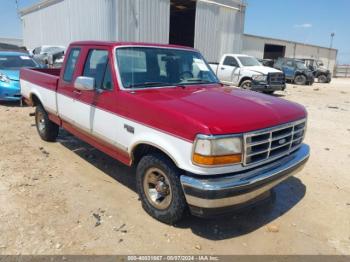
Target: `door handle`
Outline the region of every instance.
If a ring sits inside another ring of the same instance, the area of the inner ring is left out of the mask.
[[[79,90],[73,90],[74,93],[80,95],[81,95],[81,91]]]
[[[223,67],[221,67],[221,70],[225,70],[225,68]]]

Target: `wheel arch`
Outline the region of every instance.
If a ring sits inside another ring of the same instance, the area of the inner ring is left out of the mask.
[[[176,166],[178,166],[178,162],[172,155],[169,151],[158,145],[152,142],[146,141],[139,141],[132,146],[130,152],[131,160],[131,164],[133,165],[137,165],[139,161],[140,161],[142,157],[150,153],[159,153],[163,155],[173,162]]]
[[[36,106],[40,104],[42,104],[42,102],[41,95],[37,92],[33,91],[35,92],[31,92],[29,96],[29,99],[31,106]]]

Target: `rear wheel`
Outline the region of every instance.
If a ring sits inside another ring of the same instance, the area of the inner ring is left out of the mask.
[[[252,88],[252,81],[250,80],[246,80],[242,82],[240,86],[241,88],[249,90]]]
[[[180,181],[180,170],[166,157],[158,152],[145,156],[141,159],[137,167],[137,188],[142,204],[142,206],[146,212],[156,219],[167,224],[172,224],[180,220],[184,215],[187,208],[187,204],[185,198]]]
[[[41,104],[39,104],[36,108],[35,117],[36,127],[39,134],[42,139],[46,141],[51,142],[55,141],[58,135],[59,130],[59,126],[49,120],[47,112],[45,110]]]
[[[327,83],[328,81],[328,79],[326,75],[319,75],[318,78],[318,82],[321,83]]]
[[[294,83],[298,85],[305,85],[307,81],[307,79],[305,75],[297,75],[294,79]]]

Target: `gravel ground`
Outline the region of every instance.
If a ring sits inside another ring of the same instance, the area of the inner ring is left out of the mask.
[[[175,226],[168,226],[149,217],[142,209],[135,190],[134,170],[123,165],[65,132],[61,132],[57,143],[47,143],[40,140],[34,125],[34,119],[28,116],[34,109],[27,107],[20,108],[15,104],[0,104],[0,254],[208,254],[350,254],[350,80],[334,79],[331,84],[315,84],[311,86],[288,86],[287,91],[275,94],[282,98],[298,102],[306,106],[309,113],[308,129],[306,139],[312,150],[311,158],[302,172],[279,185],[275,190],[276,198],[258,206],[241,211],[223,218],[207,220],[190,217]]]

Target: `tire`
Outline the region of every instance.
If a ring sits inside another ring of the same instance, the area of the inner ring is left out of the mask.
[[[305,85],[307,83],[307,79],[305,75],[297,75],[296,77],[295,75],[294,82],[295,84],[300,85]]]
[[[240,85],[240,87],[244,89],[251,90],[252,85],[252,81],[250,80],[247,80],[243,81]]]
[[[328,83],[328,79],[326,75],[319,75],[318,78],[318,82],[321,83]]]
[[[39,135],[44,141],[51,142],[55,141],[58,135],[59,131],[59,126],[49,120],[47,112],[45,110],[41,104],[40,104],[36,106],[35,117],[36,127]]]
[[[180,176],[181,172],[173,163],[173,162],[163,155],[159,153],[153,153],[143,157],[137,165],[136,178],[137,189],[141,200],[143,209],[150,215],[161,222],[168,224],[173,224],[182,219],[188,208],[180,181]]]
[[[271,95],[275,92],[273,91],[264,91],[265,94],[267,94]]]

